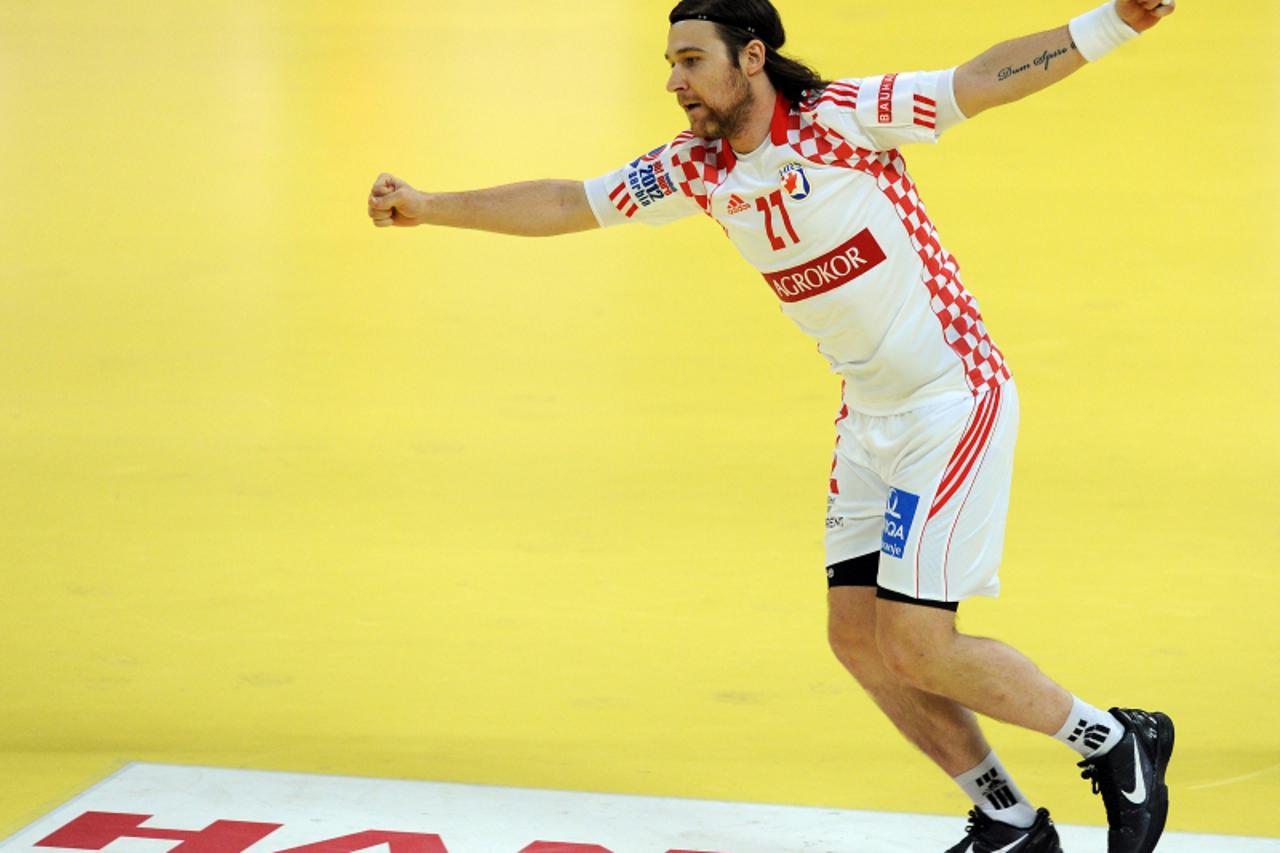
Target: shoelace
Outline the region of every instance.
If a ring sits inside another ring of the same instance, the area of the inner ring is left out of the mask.
[[[965,829],[966,835],[975,835],[987,827],[992,821],[986,814],[975,808],[970,811],[968,815],[969,819]]]
[[[1106,775],[1103,765],[1099,764],[1092,764],[1085,762],[1081,762],[1078,766],[1083,767],[1081,777],[1091,782],[1092,793],[1095,795],[1099,794],[1101,790],[1100,783],[1102,777]]]
[[[1081,777],[1091,782],[1092,794],[1097,795],[1100,790],[1098,780],[1095,773],[1097,767],[1093,766],[1087,766],[1082,770]]]
[[[993,824],[993,820],[979,809],[974,809],[969,812],[968,816],[969,820],[965,830],[967,836],[975,836],[980,832]],[[973,846],[966,849],[977,850],[976,841]]]

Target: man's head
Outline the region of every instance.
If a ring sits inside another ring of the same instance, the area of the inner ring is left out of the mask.
[[[699,19],[675,22],[670,29],[666,57],[672,68],[666,88],[674,94],[688,117],[692,131],[703,138],[730,138],[741,130],[758,98],[764,95],[769,87],[767,77],[763,75],[765,48],[759,40],[752,40],[733,54],[718,32],[716,24]]]
[[[740,128],[756,103],[778,91],[792,101],[798,101],[805,90],[823,88],[827,83],[807,67],[778,53],[787,38],[779,14],[769,0],[682,0],[668,16],[671,23],[666,57],[673,67],[667,85],[689,117],[692,132],[705,138],[732,137]]]

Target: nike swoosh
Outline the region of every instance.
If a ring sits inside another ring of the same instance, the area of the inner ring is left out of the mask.
[[[1135,786],[1133,792],[1121,790],[1121,792],[1127,800],[1134,804],[1142,804],[1147,799],[1146,785],[1137,744],[1137,738],[1135,735],[1133,745],[1134,753],[1135,775]]]
[[[1021,839],[1017,840],[1006,846],[993,851],[991,853],[1010,853],[1020,846],[1027,836],[1025,836]]]

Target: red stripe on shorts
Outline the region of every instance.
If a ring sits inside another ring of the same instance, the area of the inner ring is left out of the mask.
[[[937,491],[928,517],[932,518],[942,510],[966,480],[990,438],[999,406],[1000,391],[998,387],[985,395],[979,407],[979,414],[955,451]]]
[[[958,526],[959,519],[972,493],[972,485],[956,515],[956,518],[948,535],[947,545],[943,557],[943,575],[944,601],[949,597],[949,580],[948,567],[949,553],[955,530]],[[986,451],[984,450],[978,465],[978,469],[973,478],[975,484],[982,466],[985,462]],[[997,421],[999,414],[999,408],[997,404]],[[1001,387],[997,387],[996,394],[1000,391]]]

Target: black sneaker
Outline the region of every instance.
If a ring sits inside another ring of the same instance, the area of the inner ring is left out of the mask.
[[[946,853],[1062,853],[1058,835],[1047,810],[1041,807],[1037,812],[1036,821],[1029,829],[1018,828],[992,819],[980,809],[970,810],[969,823],[966,829],[967,837],[957,845],[949,849]]]
[[[1164,829],[1168,807],[1168,793],[1164,774],[1174,746],[1174,727],[1170,718],[1162,713],[1128,709],[1113,708],[1109,710],[1125,727],[1126,731],[1121,741],[1105,755],[1080,762],[1083,778],[1091,779],[1094,793],[1101,793],[1109,822],[1108,853],[1152,853]]]

